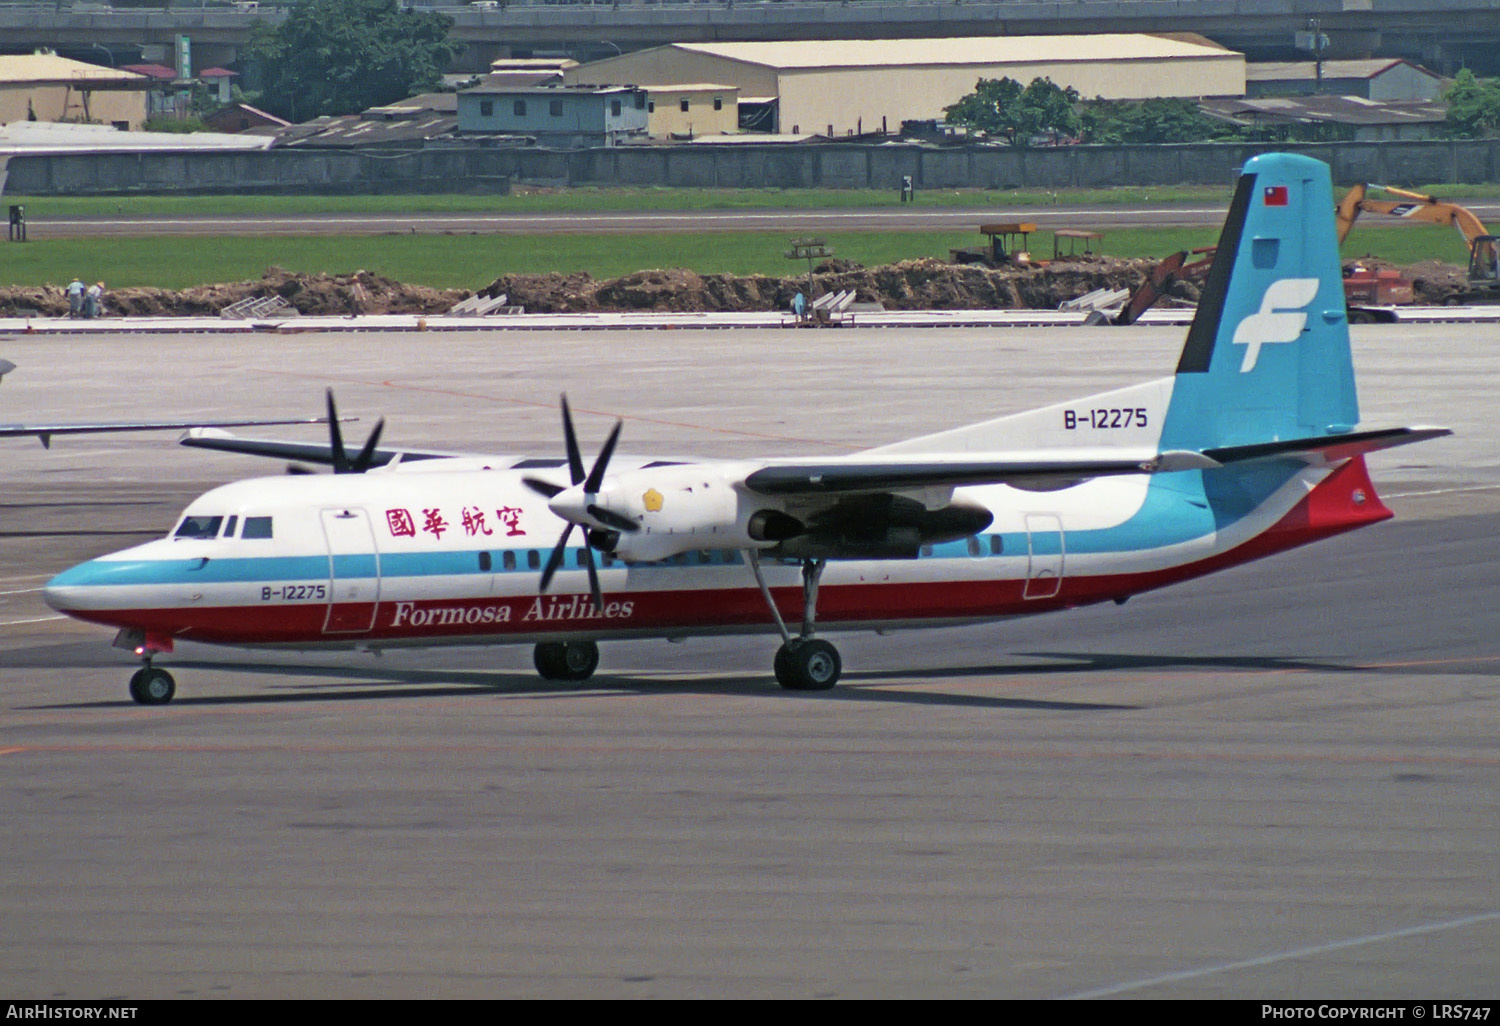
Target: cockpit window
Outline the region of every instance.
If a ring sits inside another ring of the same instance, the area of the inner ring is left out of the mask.
[[[189,516],[184,518],[174,534],[174,539],[212,539],[218,536],[224,518],[220,516]]]
[[[273,537],[272,530],[272,518],[268,516],[261,517],[246,517],[241,535],[242,539],[269,539]]]

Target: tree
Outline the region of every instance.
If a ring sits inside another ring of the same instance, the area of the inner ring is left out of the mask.
[[[1455,138],[1479,138],[1495,135],[1500,129],[1500,82],[1494,79],[1480,80],[1467,68],[1458,73],[1453,83],[1443,95],[1449,105],[1443,134]]]
[[[1075,89],[1059,87],[1048,78],[1037,78],[1024,88],[1017,81],[1007,77],[996,80],[979,79],[974,92],[944,109],[949,124],[961,125],[991,136],[1002,137],[1015,146],[1029,146],[1037,136],[1074,136],[1082,125],[1074,109],[1080,96]]]
[[[308,0],[291,8],[286,20],[274,30],[261,26],[247,56],[262,67],[262,107],[288,120],[301,121],[320,116],[351,114],[434,88],[463,47],[448,41],[447,34],[454,21],[444,15],[399,8],[396,0]]]
[[[1138,101],[1113,101],[1097,100],[1084,106],[1081,112],[1084,138],[1089,142],[1107,144],[1153,144],[1198,142],[1235,135],[1235,127],[1202,114],[1194,100],[1183,98],[1157,98]]]

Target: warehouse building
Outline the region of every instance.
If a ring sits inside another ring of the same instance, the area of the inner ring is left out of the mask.
[[[1243,96],[1245,88],[1245,57],[1192,35],[1106,34],[1102,35],[883,40],[680,43],[613,57],[567,70],[563,79],[570,84],[652,83],[656,86],[720,83],[737,87],[741,98],[775,98],[775,120],[764,129],[784,133],[812,132],[837,136],[898,129],[902,121],[941,118],[945,108],[973,91],[978,80],[1008,77],[1026,84],[1038,76],[1077,90],[1084,98],[1129,99],[1176,97]]]
[[[648,128],[647,93],[636,86],[595,86],[573,87],[544,85],[528,87],[477,87],[457,93],[457,126],[460,134],[521,136],[533,138],[539,145],[561,147],[614,146],[632,138],[644,138]]]
[[[109,125],[124,130],[141,130],[148,115],[148,94],[155,84],[153,79],[145,75],[88,64],[46,53],[0,57],[0,124],[11,122],[73,122]]]
[[[1281,63],[1250,63],[1246,69],[1246,97],[1251,99],[1270,96],[1351,96],[1381,102],[1434,101],[1440,99],[1447,84],[1445,79],[1423,67],[1403,59],[1370,59],[1328,60],[1319,65],[1312,61]]]

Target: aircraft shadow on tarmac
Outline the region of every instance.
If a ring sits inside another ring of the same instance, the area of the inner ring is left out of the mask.
[[[762,693],[797,701],[815,700],[1040,711],[1130,711],[1144,707],[1138,704],[1090,702],[948,693],[920,688],[926,682],[980,678],[1009,678],[1166,671],[1362,674],[1435,674],[1500,675],[1500,660],[1493,657],[1456,658],[1427,665],[1399,664],[1384,666],[1280,656],[1190,655],[1069,652],[1016,652],[1025,662],[999,664],[858,671],[847,674],[841,686],[825,692],[785,692],[767,675],[726,674],[712,679],[600,674],[581,684],[541,681],[529,672],[323,666],[305,664],[176,660],[167,665],[174,669],[295,678],[326,678],[329,683],[303,681],[238,695],[178,696],[172,704],[190,706],[278,704],[308,702],[389,700],[471,696],[484,692],[518,697],[564,699],[606,691],[657,695],[674,693],[700,695]],[[50,704],[28,708],[55,709],[134,705],[124,698]],[[53,648],[51,659],[16,660],[14,652],[2,662],[11,667],[61,665]],[[83,659],[67,664],[95,670],[105,666],[104,659]],[[878,686],[885,682],[907,682],[919,690],[896,690]],[[111,660],[107,666],[126,669]]]
[[[769,676],[728,675],[711,680],[645,679],[599,673],[585,683],[544,682],[524,672],[360,668],[357,673],[343,667],[263,663],[234,663],[182,660],[170,664],[172,668],[290,677],[334,678],[346,682],[333,687],[322,683],[285,684],[276,689],[230,696],[177,696],[173,706],[243,705],[473,696],[478,691],[532,698],[565,699],[602,691],[660,694],[729,695],[756,692],[790,700],[832,700],[1001,709],[1029,709],[1051,711],[1129,711],[1140,707],[1133,705],[862,688],[852,682],[825,692],[786,692]],[[46,709],[135,706],[123,697],[119,700],[61,703],[30,707]],[[911,678],[930,674],[907,672],[900,676]],[[964,672],[982,674],[983,668]]]

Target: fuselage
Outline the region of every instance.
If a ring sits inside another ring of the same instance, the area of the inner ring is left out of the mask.
[[[44,590],[49,605],[80,619],[138,632],[163,649],[174,639],[243,646],[360,647],[684,636],[776,630],[744,550],[708,533],[671,559],[636,563],[599,555],[603,609],[592,603],[578,534],[547,594],[538,591],[542,568],[565,525],[521,478],[558,470],[456,459],[354,475],[312,475],[246,480],[214,489],[191,504],[167,537],[86,562],[55,577]],[[990,510],[991,525],[973,537],[921,547],[914,559],[831,560],[822,579],[817,622],[822,630],[950,625],[1116,600],[1390,517],[1372,489],[1361,457],[1333,466],[1271,460],[1255,466],[1098,479],[1050,491],[1027,491],[1001,485],[957,489],[953,499]],[[793,621],[802,614],[801,562],[760,545],[765,580],[782,616]]]

